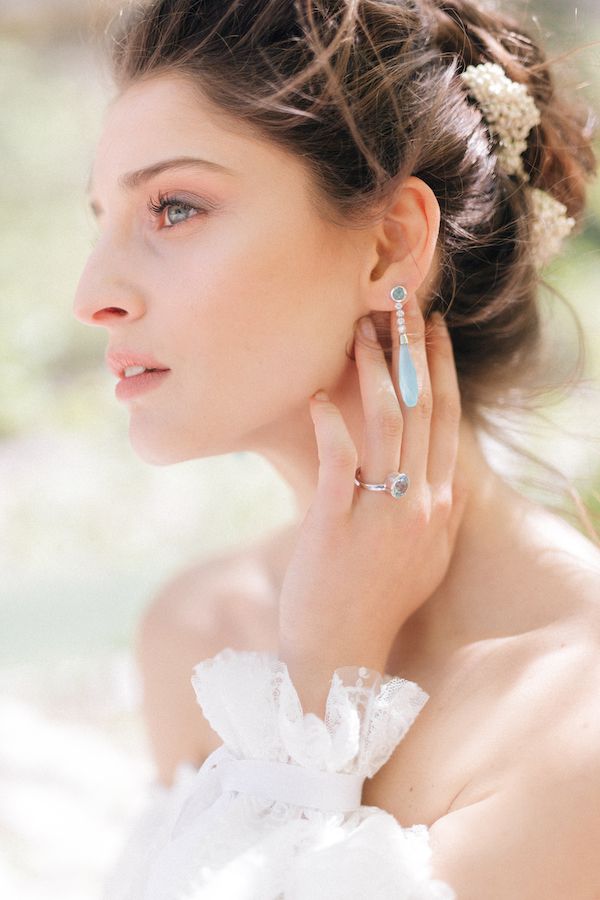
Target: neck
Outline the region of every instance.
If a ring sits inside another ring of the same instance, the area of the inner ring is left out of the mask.
[[[468,486],[469,493],[458,531],[452,558],[445,577],[434,593],[405,624],[398,635],[394,650],[401,660],[431,658],[446,651],[451,644],[467,642],[477,634],[479,626],[477,608],[482,607],[481,596],[490,592],[490,583],[498,583],[498,564],[499,540],[506,531],[506,521],[516,494],[488,464],[473,426],[463,417],[460,427],[457,473]],[[281,583],[303,519],[313,499],[317,484],[319,463],[313,425],[307,408],[292,411],[287,418],[252,436],[243,448],[263,455],[289,484],[295,497],[299,517],[286,531],[274,561],[274,578],[276,585]],[[363,419],[357,373],[353,363],[349,362],[348,372],[337,388],[328,392],[340,411],[356,447],[362,445]]]
[[[461,424],[457,467],[462,483],[468,483],[469,494],[462,516],[449,565],[444,578],[430,597],[406,622],[398,634],[391,654],[390,670],[395,672],[395,667],[413,670],[422,663],[426,666],[441,662],[453,651],[489,636],[496,631],[501,635],[506,624],[506,602],[502,602],[501,593],[504,585],[499,560],[510,557],[508,546],[512,533],[509,523],[523,500],[488,464],[472,426],[464,420]]]
[[[298,527],[313,501],[318,479],[319,464],[315,431],[309,411],[308,396],[302,407],[292,408],[286,417],[273,422],[249,436],[239,449],[255,452],[265,457],[288,483],[293,491],[298,517]],[[361,446],[364,421],[362,413],[358,375],[355,363],[348,359],[343,375],[333,388],[329,387],[327,391],[332,401],[340,411],[356,447]]]

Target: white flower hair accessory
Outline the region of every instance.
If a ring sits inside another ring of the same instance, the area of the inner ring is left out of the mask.
[[[559,252],[562,239],[568,235],[575,224],[575,218],[567,216],[567,207],[545,191],[527,185],[530,176],[524,171],[522,155],[527,145],[527,138],[532,128],[541,122],[540,112],[525,85],[512,81],[499,64],[488,62],[475,65],[470,65],[459,75],[468,87],[468,92],[476,100],[489,129],[499,139],[496,154],[500,165],[507,174],[518,176],[531,195],[533,215],[532,228],[532,249],[536,266],[540,268]]]
[[[566,216],[566,207],[547,192],[539,189],[527,186],[531,196],[533,211],[532,234],[533,249],[535,264],[539,269],[559,253],[562,241],[571,231],[575,223],[575,218]]]

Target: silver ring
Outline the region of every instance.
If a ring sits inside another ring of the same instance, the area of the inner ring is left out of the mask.
[[[397,499],[404,495],[408,489],[410,481],[407,474],[398,472],[393,472],[387,475],[385,483],[381,484],[375,484],[362,482],[359,477],[362,468],[358,467],[355,473],[354,483],[358,487],[373,491],[382,491],[390,493],[393,498]]]

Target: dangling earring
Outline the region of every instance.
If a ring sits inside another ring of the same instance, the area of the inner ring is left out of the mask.
[[[390,292],[390,296],[394,303],[396,309],[397,323],[399,334],[399,346],[397,380],[401,395],[406,406],[411,407],[416,406],[418,398],[418,385],[415,367],[410,353],[402,304],[407,299],[407,289],[401,285],[395,285]]]

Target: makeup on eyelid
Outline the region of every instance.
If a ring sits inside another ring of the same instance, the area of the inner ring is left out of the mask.
[[[200,213],[206,213],[218,208],[219,204],[214,200],[204,195],[200,196],[190,191],[177,189],[170,191],[159,190],[147,196],[145,208],[157,216],[169,205],[178,205],[197,210]],[[89,200],[89,208],[96,219],[100,219],[106,214],[106,210],[93,199]]]
[[[171,207],[181,207],[188,211],[193,210],[196,214],[183,219],[182,222],[171,223],[166,227],[171,228],[195,218],[199,216],[204,215],[216,208],[214,204],[204,201],[201,203],[188,201],[185,197],[175,193],[164,193],[159,191],[156,198],[150,197],[147,204],[147,208],[156,218],[160,217],[165,210]]]

